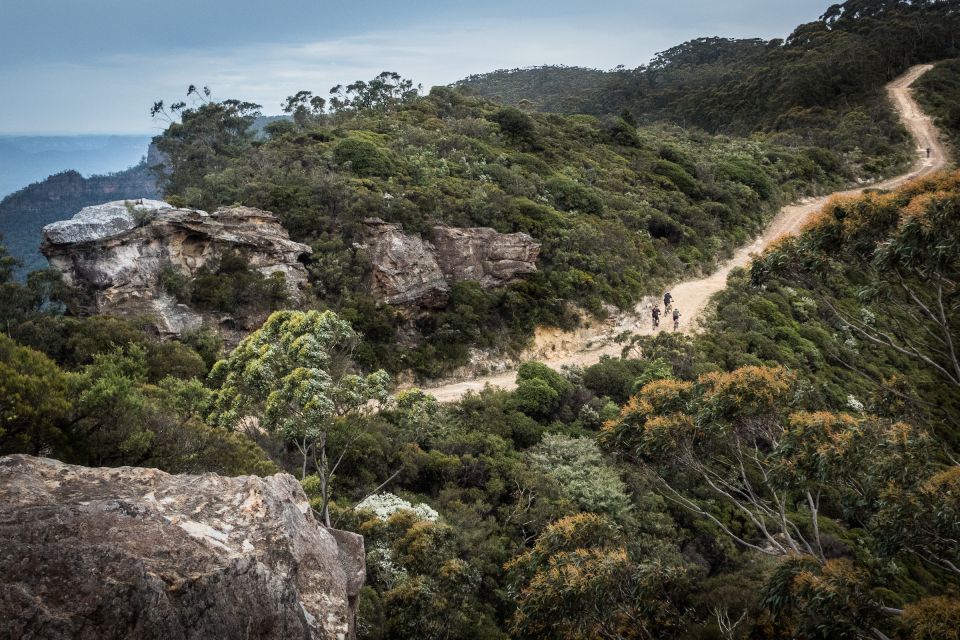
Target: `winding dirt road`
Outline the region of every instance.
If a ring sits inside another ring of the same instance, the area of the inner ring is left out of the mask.
[[[892,189],[910,180],[944,168],[947,163],[946,153],[932,120],[924,114],[911,95],[910,87],[915,80],[931,69],[933,65],[917,65],[887,85],[887,93],[916,144],[917,161],[910,172],[878,183],[807,200],[783,207],[760,236],[752,243],[739,249],[735,255],[709,276],[679,283],[672,288],[674,304],[683,314],[681,331],[688,332],[695,330],[696,321],[707,305],[712,295],[723,289],[730,271],[749,263],[752,254],[760,253],[780,237],[798,232],[811,217],[833,196],[854,196],[863,192],[865,188]],[[623,346],[612,341],[612,337],[625,331],[647,335],[655,333],[650,326],[649,303],[640,302],[631,314],[621,317],[605,336],[591,343],[571,337],[570,342],[585,342],[581,349],[552,356],[539,353],[532,356],[556,370],[568,365],[587,366],[594,364],[604,355],[618,356]],[[422,389],[442,402],[456,401],[468,392],[481,390],[487,385],[509,390],[515,388],[516,369]],[[667,330],[668,320],[663,320],[659,331]]]

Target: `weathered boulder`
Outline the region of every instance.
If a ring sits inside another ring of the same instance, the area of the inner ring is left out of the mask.
[[[354,534],[324,528],[315,519],[301,487],[293,477],[282,473],[268,478],[171,475],[154,469],[79,467],[44,458],[17,455],[0,458],[0,630],[2,638],[175,640],[182,639],[352,639],[358,594],[364,580],[363,538]]]
[[[519,278],[536,272],[536,262],[541,247],[526,233],[502,234],[490,228],[458,228],[437,226],[432,229],[432,241],[435,248],[436,260],[448,281],[478,281],[483,288],[491,288],[504,285]]]
[[[173,208],[167,202],[157,200],[140,199],[132,201],[115,201],[83,208],[69,220],[58,221],[45,226],[42,231],[46,242],[59,245],[94,241],[120,234],[136,227],[139,220],[145,219],[159,210]]]
[[[403,233],[401,225],[388,223],[378,218],[364,220],[366,233],[363,244],[358,247],[366,253],[372,267],[369,286],[373,296],[388,304],[401,306],[410,305],[428,308],[442,307],[447,301],[449,287],[434,256],[432,245],[417,235]]]
[[[432,228],[432,242],[425,240],[418,234],[406,234],[400,224],[387,223],[377,217],[364,220],[366,230],[364,242],[357,246],[365,252],[371,264],[370,290],[377,299],[391,305],[425,308],[444,307],[452,283],[469,280],[476,281],[484,288],[503,286],[525,275],[535,273],[540,247],[529,235],[521,233],[503,234],[489,228],[458,228],[439,226]]]
[[[298,258],[310,252],[310,247],[292,241],[275,216],[267,212],[247,207],[223,207],[211,214],[198,210],[172,208],[165,203],[156,201],[117,201],[84,209],[70,220],[60,221],[44,227],[42,251],[47,257],[51,266],[61,272],[66,282],[76,288],[80,294],[70,311],[82,315],[107,313],[128,317],[147,316],[160,334],[176,335],[199,326],[203,319],[201,314],[176,300],[163,289],[162,276],[168,269],[192,278],[202,266],[214,263],[228,251],[240,255],[254,269],[266,275],[279,271],[284,274],[290,296],[296,300],[307,283],[307,271]]]

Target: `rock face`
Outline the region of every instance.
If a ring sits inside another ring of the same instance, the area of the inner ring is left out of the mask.
[[[257,638],[263,640],[292,638],[345,640],[353,637],[357,598],[365,577],[363,537],[322,527],[313,516],[301,487],[293,477],[282,473],[271,477],[173,476],[154,469],[78,467],[43,458],[17,455],[0,458],[0,632],[0,638],[190,640]]]
[[[94,241],[118,235],[136,227],[139,219],[144,219],[159,210],[173,208],[167,203],[159,200],[139,199],[131,201],[114,201],[103,204],[84,207],[69,220],[58,221],[45,226],[43,232],[46,243],[59,245]]]
[[[442,307],[447,301],[449,287],[434,255],[432,245],[417,235],[404,234],[401,225],[388,223],[376,218],[364,221],[368,232],[363,246],[372,265],[370,288],[372,293],[377,299],[392,305],[413,305],[430,308]]]
[[[504,285],[526,275],[535,273],[540,247],[529,235],[523,233],[501,234],[490,228],[455,228],[439,226],[433,228],[432,240],[436,250],[436,258],[446,278],[451,281],[478,281],[483,288],[491,288]]]
[[[253,268],[266,276],[278,271],[284,274],[291,298],[296,301],[307,282],[307,272],[298,259],[311,251],[308,246],[292,241],[274,216],[268,212],[246,207],[221,208],[213,213],[188,209],[176,209],[161,201],[138,200],[130,202],[118,201],[85,208],[71,219],[44,226],[42,250],[53,267],[62,273],[66,282],[77,288],[82,295],[71,311],[82,315],[107,313],[129,317],[148,317],[159,334],[176,335],[199,326],[203,320],[201,314],[174,299],[162,286],[162,275],[170,270],[192,278],[202,266],[215,264],[226,251],[236,252]]]
[[[418,234],[405,234],[401,225],[388,223],[374,217],[365,221],[367,231],[365,242],[358,247],[365,251],[372,266],[370,289],[376,298],[390,305],[435,308],[445,306],[451,283],[470,280],[477,281],[484,289],[502,286],[528,274],[535,273],[540,247],[529,235],[521,233],[503,234],[489,228],[456,228],[440,226],[432,228],[432,242],[425,240]]]

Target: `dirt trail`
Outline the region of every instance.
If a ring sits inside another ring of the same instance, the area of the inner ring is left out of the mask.
[[[697,320],[713,295],[725,287],[728,275],[734,269],[748,264],[752,255],[760,252],[784,235],[797,233],[811,217],[833,196],[853,196],[861,193],[865,188],[888,189],[895,188],[912,179],[941,169],[947,165],[946,153],[932,120],[924,114],[911,95],[910,86],[918,78],[931,69],[933,65],[917,65],[887,85],[887,93],[916,144],[917,161],[910,172],[863,188],[857,188],[807,200],[783,207],[770,223],[764,232],[749,245],[741,248],[715,272],[708,276],[679,283],[671,289],[675,306],[683,313],[681,331],[690,332],[695,329]],[[620,319],[616,326],[599,345],[554,357],[536,358],[555,369],[568,365],[588,366],[595,363],[604,355],[619,355],[623,346],[612,342],[609,338],[624,331],[648,335],[653,334],[650,324],[649,308],[642,301],[629,316]],[[516,369],[422,389],[442,402],[454,402],[468,392],[482,390],[486,385],[508,389],[515,388]],[[659,330],[666,330],[671,321],[663,320]]]

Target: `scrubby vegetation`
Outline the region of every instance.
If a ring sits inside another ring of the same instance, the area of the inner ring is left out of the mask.
[[[234,122],[254,117],[252,107],[213,102],[185,112],[156,143],[172,159],[167,198],[173,202],[209,209],[235,201],[276,212],[295,238],[315,248],[309,267],[317,301],[356,323],[367,339],[361,360],[367,364],[435,376],[466,358],[468,346],[515,348],[523,346],[536,325],[569,326],[576,320],[570,302],[595,313],[606,303],[625,307],[667,281],[707,269],[761,228],[768,216],[783,202],[852,180],[841,158],[815,147],[786,148],[759,142],[725,139],[664,126],[638,130],[619,118],[528,114],[437,87],[427,97],[402,96],[361,101],[365,108],[315,114],[294,102],[294,120],[269,124],[267,139],[256,140]],[[397,349],[395,335],[404,319],[369,297],[364,281],[369,266],[353,247],[362,232],[360,222],[371,215],[402,224],[408,232],[426,232],[432,225],[489,226],[503,232],[527,232],[543,245],[536,276],[494,292],[466,284],[455,288],[446,311],[418,318],[415,327],[423,339],[415,350]],[[205,146],[208,128],[234,132],[219,144],[216,161],[198,165],[196,146]]]
[[[708,267],[759,228],[767,214],[784,199],[857,177],[856,158],[815,146],[779,146],[767,140],[730,139],[661,124],[637,129],[624,118],[532,114],[440,87],[424,98],[397,75],[343,88],[331,105],[305,91],[287,101],[291,119],[268,123],[262,138],[248,132],[255,105],[229,101],[187,109],[158,141],[172,158],[171,201],[207,208],[236,201],[276,211],[296,238],[311,242],[315,310],[279,310],[228,354],[206,330],[164,342],[120,318],[65,318],[59,304],[69,293],[52,273],[36,272],[23,285],[12,281],[13,261],[0,251],[0,453],[24,452],[93,465],[136,464],[178,472],[295,473],[321,522],[365,536],[367,572],[357,629],[363,640],[502,638],[677,639],[822,638],[928,639],[955,637],[960,611],[960,392],[960,171],[929,176],[893,191],[832,200],[801,235],[783,240],[730,277],[694,338],[670,332],[626,340],[622,357],[559,372],[534,361],[519,367],[515,392],[487,389],[445,406],[416,388],[389,395],[391,379],[380,367],[434,374],[462,359],[468,346],[520,345],[536,323],[568,324],[570,302],[598,311],[603,301],[624,305],[663,280]],[[496,292],[460,282],[445,310],[418,318],[419,346],[404,352],[395,345],[396,328],[406,321],[362,293],[367,267],[351,248],[362,218],[373,214],[420,232],[436,222],[530,232],[544,244],[538,275]],[[847,51],[889,17],[894,37],[901,17],[938,15],[943,3],[847,2],[785,45],[756,44],[756,56],[789,55],[799,65],[821,47]],[[267,296],[243,264],[229,258],[196,281],[167,274],[164,285],[179,298],[223,310]],[[923,20],[918,51],[906,55],[895,36],[878,81],[924,55],[937,30]],[[952,91],[941,74],[924,92]]]
[[[910,162],[907,138],[883,92],[884,83],[913,63],[956,54],[957,17],[944,2],[869,2],[835,5],[819,21],[799,27],[786,41],[700,39],[663,52],[649,67],[601,74],[575,68],[535,70],[472,78],[456,87],[436,87],[422,97],[412,82],[387,71],[372,80],[335,88],[329,101],[305,90],[286,99],[287,120],[275,120],[256,132],[251,127],[260,107],[237,100],[214,101],[192,86],[197,106],[156,104],[153,111],[171,122],[155,143],[169,158],[169,171],[161,175],[170,202],[208,209],[237,202],[276,212],[294,239],[313,245],[310,271],[317,303],[348,318],[366,338],[360,362],[434,378],[467,361],[472,346],[516,354],[539,324],[568,328],[578,320],[577,306],[597,315],[606,303],[624,308],[666,283],[709,268],[760,228],[767,216],[785,201],[853,181],[889,175]],[[425,232],[434,225],[489,226],[503,232],[526,232],[543,245],[536,276],[490,292],[466,285],[455,289],[446,310],[412,315],[374,301],[365,285],[370,266],[354,247],[362,232],[361,220],[372,216],[403,224],[407,232]],[[572,115],[532,113],[518,96],[515,81],[530,87],[531,100]],[[476,92],[517,102],[506,107],[476,96]],[[558,97],[561,92],[580,99],[569,104]]]
[[[128,323],[109,318],[61,318],[49,306],[50,288],[3,282],[4,321],[12,337],[0,336],[0,446],[3,452],[26,451],[94,464],[150,464],[169,470],[268,473],[280,467],[297,473],[320,518],[366,536],[368,580],[360,601],[361,638],[552,638],[951,637],[960,606],[957,463],[957,280],[960,268],[960,172],[923,179],[895,192],[834,201],[802,236],[784,241],[732,277],[699,337],[664,334],[632,340],[621,358],[608,358],[584,370],[555,371],[535,362],[520,368],[516,392],[488,390],[447,406],[414,389],[387,402],[385,373],[364,374],[351,357],[361,344],[355,330],[331,312],[279,311],[207,375],[203,359],[185,344],[156,342]],[[255,442],[244,430],[248,415],[261,419]]]
[[[956,318],[960,174],[946,174],[912,184],[899,192],[833,203],[807,233],[767,252],[750,270],[733,274],[730,289],[719,298],[706,332],[694,340],[668,334],[635,340],[624,359],[607,359],[583,371],[554,372],[536,363],[523,366],[515,393],[487,391],[445,408],[415,391],[400,395],[396,405],[365,423],[373,438],[346,466],[362,475],[344,479],[333,520],[368,535],[370,579],[362,607],[363,637],[400,638],[417,628],[424,637],[651,637],[716,638],[785,637],[948,637],[960,603],[956,533],[956,363],[948,347],[960,336]],[[440,514],[436,519],[405,510],[379,515],[349,507],[383,477],[411,504],[426,502]]]
[[[240,256],[227,251],[214,264],[202,266],[193,277],[172,268],[165,269],[161,275],[161,284],[166,291],[194,308],[206,311],[233,313],[237,312],[250,313],[282,308],[289,298],[285,276],[279,272],[266,276],[255,270]]]
[[[741,135],[757,134],[762,139],[787,145],[804,144],[831,149],[869,175],[887,172],[905,157],[892,145],[905,139],[882,93],[883,84],[915,64],[957,56],[960,18],[952,1],[853,0],[829,7],[820,20],[799,26],[784,40],[704,38],[691,41],[658,54],[647,66],[606,72],[563,67],[505,70],[469,77],[459,84],[494,100],[560,113],[626,114],[640,124],[664,121],[721,133]],[[949,66],[933,77],[949,78]],[[944,106],[952,103],[943,94]]]

